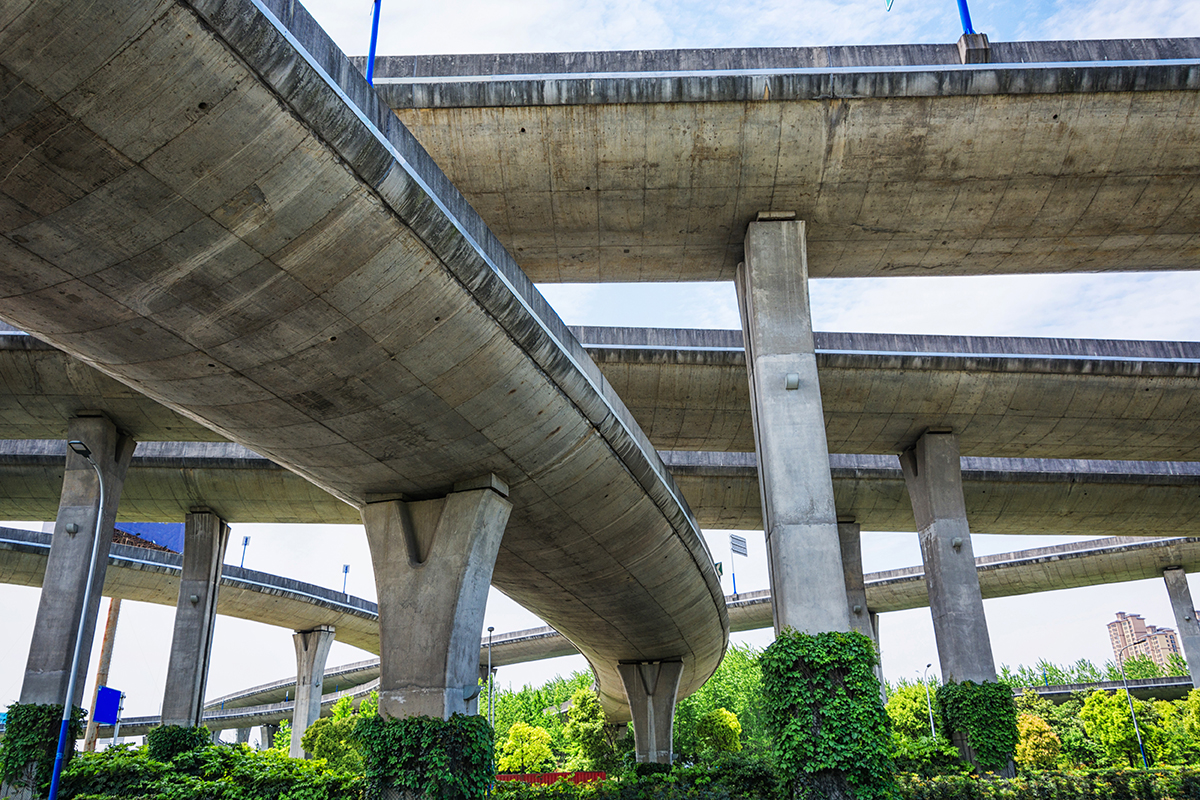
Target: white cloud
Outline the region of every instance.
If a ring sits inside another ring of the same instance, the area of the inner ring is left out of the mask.
[[[1132,2],[1125,0],[1057,0],[1053,7],[1055,11],[1041,24],[1038,38],[1061,39],[1113,39],[1194,36],[1200,31],[1200,4],[1173,0],[1144,0]]]

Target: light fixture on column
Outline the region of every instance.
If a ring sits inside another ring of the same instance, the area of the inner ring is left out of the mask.
[[[73,700],[85,627],[98,553],[102,521],[105,504],[105,488],[103,475],[92,456],[92,452],[81,440],[68,441],[68,446],[72,451],[86,460],[96,473],[99,483],[99,499],[97,508],[93,542],[87,577],[85,584],[72,659],[64,702],[56,755],[52,771],[48,800],[57,800],[62,767],[69,727],[73,709]]]

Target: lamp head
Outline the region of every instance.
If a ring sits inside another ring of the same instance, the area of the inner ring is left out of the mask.
[[[68,445],[72,451],[86,459],[91,459],[92,455],[90,449],[81,441],[73,440],[68,442]]]

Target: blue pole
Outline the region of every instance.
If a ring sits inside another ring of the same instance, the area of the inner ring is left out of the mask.
[[[964,34],[974,34],[977,32],[973,29],[967,2],[967,0],[958,0],[958,6],[963,28]],[[378,8],[378,0],[377,1]]]
[[[372,30],[371,35],[366,78],[369,84],[373,85],[373,75],[380,14],[381,0],[374,0]]]

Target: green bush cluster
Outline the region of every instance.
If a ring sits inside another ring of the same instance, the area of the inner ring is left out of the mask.
[[[493,794],[496,800],[785,800],[784,788],[770,761],[760,757],[729,755],[710,759],[694,765],[639,764],[633,769],[602,781],[573,785],[563,779],[549,786],[532,785],[511,781],[497,783]]]
[[[449,720],[430,717],[410,717],[402,719],[385,719],[378,716],[360,717],[354,733],[362,748],[368,800],[389,795],[393,791],[439,800],[478,800],[486,796],[493,779],[493,743],[491,727],[485,717],[454,714]]]
[[[881,800],[895,797],[896,786],[891,759],[892,742],[890,721],[880,700],[880,686],[873,670],[878,659],[873,642],[858,632],[826,632],[810,635],[786,628],[761,656],[764,699],[768,721],[775,739],[778,767],[788,777],[795,798]]]
[[[959,683],[950,682],[939,687],[935,696],[934,704],[949,737],[959,734],[966,738],[974,755],[974,760],[982,770],[999,772],[1008,766],[1018,743],[1017,713],[1010,687],[1005,684],[988,682],[977,684],[971,681]]]
[[[954,775],[926,778],[910,775],[900,775],[901,800],[1193,800],[1200,797],[1200,769],[1165,769],[1146,771],[1115,770],[1067,773],[1047,772],[1021,776],[1011,779],[982,779],[975,775]]]
[[[150,756],[148,748],[133,749],[126,745],[111,747],[99,753],[81,753],[64,773],[61,796],[69,800],[114,800],[121,798],[144,800],[353,800],[362,796],[362,777],[330,771],[324,762],[293,759],[273,750],[255,751],[244,745],[207,745],[203,747],[177,752],[171,761],[159,761]]]
[[[212,733],[207,728],[172,725],[162,725],[151,729],[146,738],[146,751],[149,759],[161,762],[172,762],[178,755],[204,747],[212,742]]]
[[[0,780],[13,786],[25,787],[31,785],[44,796],[48,791],[55,759],[64,706],[53,704],[13,704],[8,706],[5,733],[0,743]],[[85,726],[85,711],[75,707],[68,729],[69,743],[73,744]],[[74,749],[72,745],[64,752],[64,768],[74,757]],[[32,775],[28,771],[32,764]]]

